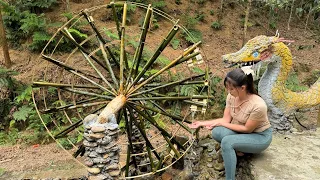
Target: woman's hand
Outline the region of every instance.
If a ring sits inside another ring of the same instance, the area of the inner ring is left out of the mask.
[[[196,121],[191,124],[188,124],[188,127],[194,129],[198,128],[198,127],[202,126],[201,122],[200,121]]]
[[[208,125],[205,126],[206,129],[211,130],[215,127],[220,126],[222,126],[222,123],[220,122],[213,122],[212,124]]]

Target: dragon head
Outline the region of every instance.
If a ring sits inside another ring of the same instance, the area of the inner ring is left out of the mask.
[[[262,35],[254,38],[250,40],[237,52],[229,54],[223,55],[222,58],[225,63],[230,64],[226,67],[231,67],[236,65],[245,66],[250,66],[255,64],[261,61],[268,60],[269,58],[272,54],[272,44],[275,43],[281,42],[283,39],[276,36],[269,37]]]

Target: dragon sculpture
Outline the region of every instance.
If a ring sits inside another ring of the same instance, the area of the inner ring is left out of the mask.
[[[271,123],[274,130],[281,131],[286,131],[291,129],[292,125],[288,117],[293,112],[298,109],[310,108],[320,104],[320,77],[307,91],[301,92],[294,92],[286,88],[286,81],[292,68],[292,55],[290,49],[283,42],[290,42],[276,36],[269,37],[265,36],[257,36],[247,42],[243,48],[237,52],[228,54],[222,56],[224,62],[230,64],[229,67],[237,65],[244,66],[252,66],[253,68],[260,67],[262,63],[267,63],[267,69],[263,74],[258,84],[258,93],[265,101],[269,109],[268,115]]]

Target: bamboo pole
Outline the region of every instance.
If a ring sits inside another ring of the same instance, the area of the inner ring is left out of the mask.
[[[100,41],[104,44],[103,45],[107,43],[100,33],[99,32],[94,23],[94,21],[92,17],[87,14],[87,9],[85,9],[82,13],[87,21],[88,21],[90,25],[96,34],[99,41]],[[119,67],[119,63],[116,59],[112,52],[108,46],[104,47],[106,48],[111,58],[115,64]],[[101,48],[101,50],[103,49],[104,51],[104,48]]]
[[[116,11],[115,7],[115,3],[114,0],[111,2],[110,1],[111,8],[112,6],[113,17],[116,24],[116,28],[118,32],[119,39],[121,39],[121,32],[119,22]],[[123,7],[123,4],[122,5]]]
[[[61,109],[64,109],[72,107],[78,105],[88,102],[99,99],[96,97],[95,98],[91,98],[86,100],[81,101],[70,104],[64,105],[65,106],[55,107],[51,108],[40,111],[40,112],[45,113],[49,113],[57,111]]]
[[[98,97],[106,99],[112,100],[115,98],[113,97],[100,94],[93,93],[85,91],[76,90],[71,88],[64,88],[61,90],[64,90],[78,94],[86,95],[91,96]]]
[[[155,149],[152,145],[144,132],[142,128],[135,118],[133,116],[133,112],[131,107],[129,106],[125,107],[127,108],[130,114],[129,113],[130,117],[130,121],[131,119],[136,126],[145,140],[146,141],[146,145],[150,147],[152,150]],[[159,161],[160,159],[160,157],[158,153],[154,150],[155,151],[152,151],[157,158]]]
[[[4,63],[7,68],[10,68],[12,64],[12,62],[10,58],[8,47],[5,31],[5,30],[2,17],[2,6],[0,6],[0,42],[1,40],[0,44],[2,47],[4,55]]]
[[[133,60],[133,64],[131,68],[130,73],[128,77],[128,83],[131,78],[131,76],[135,77],[138,69],[139,67],[140,62],[142,54],[144,47],[146,37],[150,23],[150,22],[152,11],[151,5],[149,4],[142,28],[142,32],[140,36],[139,44],[135,52]]]
[[[121,94],[116,97],[109,103],[108,104],[99,115],[98,118],[97,122],[101,124],[102,124],[109,122],[116,123],[118,122],[113,122],[112,119],[113,117],[111,116],[115,116],[123,107],[126,103],[126,97],[123,95]]]
[[[66,29],[65,27],[64,30],[66,31],[65,33],[62,29],[60,32],[61,34],[69,40],[70,40],[71,43],[75,45],[78,49],[89,57],[90,53],[85,50],[85,48],[84,48],[72,38],[73,37],[69,35],[71,33],[68,32],[67,27]],[[90,57],[97,63],[106,70],[107,70],[107,67],[96,58],[95,56],[91,55]]]
[[[142,70],[137,76],[134,80],[133,85],[139,81],[140,79],[150,67],[157,59],[161,53],[170,42],[175,35],[178,31],[179,30],[179,26],[178,25],[174,25],[172,29],[170,31],[166,37],[167,38],[164,38],[162,42],[151,58],[147,61],[146,65],[144,66]]]
[[[127,154],[128,152],[127,156],[126,165],[125,177],[128,177],[129,170],[129,166],[131,157],[131,152],[133,152],[132,139],[131,141],[132,133],[132,122],[131,120],[129,125],[129,123],[126,109],[124,109],[123,113],[124,111],[125,124],[127,132],[127,137],[129,142],[128,147]],[[135,168],[137,168],[137,165],[136,160],[134,155],[133,157],[132,157]]]
[[[99,89],[98,87],[94,86],[79,85],[65,84],[58,83],[42,82],[33,82],[32,85],[33,88],[40,87],[48,87],[46,86],[53,87],[63,88],[66,87],[80,88],[93,89]]]
[[[123,94],[124,90],[124,77],[123,73],[124,73],[125,49],[125,28],[126,24],[127,8],[127,3],[124,3],[123,12],[123,16],[121,30],[121,34],[120,55],[120,84],[119,93],[122,94]]]
[[[146,115],[137,108],[133,106],[129,105],[132,108],[139,114],[145,118],[147,120],[160,131],[163,135],[168,137],[173,139],[171,140],[180,147],[179,148],[183,149],[184,151],[185,149],[185,147],[178,142],[173,136],[161,127],[158,124],[152,117]]]
[[[199,106],[204,106],[204,104],[200,102],[191,101],[189,100],[183,100],[183,102],[194,105]],[[155,95],[161,97],[168,97],[166,95],[158,93],[151,93],[149,94]],[[211,96],[207,96],[209,100],[210,99],[212,99],[215,97]],[[194,96],[193,100],[194,99],[198,99],[196,97],[198,96]]]
[[[101,79],[102,78],[89,74],[84,72],[80,70],[78,70],[70,66],[69,66],[62,62],[54,59],[50,57],[43,54],[41,54],[42,58],[43,59],[48,61],[60,67],[61,67],[66,70],[70,72],[71,70],[75,72],[78,72],[87,76],[97,79]]]
[[[117,92],[116,91],[114,88],[108,81],[105,77],[96,67],[92,62],[86,53],[81,50],[82,55],[84,56],[87,61],[100,77],[109,87],[113,92],[115,96]],[[66,33],[70,38],[74,40],[74,42],[76,42],[72,35],[71,36],[71,32],[70,34],[66,28],[65,29]],[[106,67],[107,69],[108,71],[108,67]],[[93,57],[92,55],[91,57]]]
[[[204,72],[203,74],[192,76],[182,80],[179,81],[182,81],[178,84],[180,85],[184,85],[184,82],[190,80],[198,78],[206,75]],[[169,83],[155,83],[151,84],[146,84],[145,87],[156,87],[168,84]],[[212,74],[211,72],[208,74]],[[177,82],[176,80],[175,82]]]
[[[106,104],[111,101],[100,101],[102,102],[97,102],[84,104],[76,105],[69,106],[69,105],[57,107],[58,108],[56,108],[47,109],[41,112],[45,113],[49,113],[52,112],[56,110],[67,110],[79,108],[88,107],[94,106],[102,104]]]
[[[132,98],[128,98],[129,101],[135,101],[152,100],[186,100],[190,99],[188,100],[195,99],[212,99],[215,97],[211,96],[196,96],[192,97],[188,96],[177,96],[179,97],[169,96],[163,97],[159,96],[161,97],[144,97]]]
[[[182,60],[182,59],[187,60],[193,57],[190,55],[189,54],[195,50],[195,48],[202,42],[195,43],[192,47],[187,50],[180,56],[173,61],[165,67],[163,68],[153,75],[146,80],[144,81],[135,88],[129,90],[128,95],[129,95],[136,91],[153,79],[159,75],[163,72],[172,67],[176,65],[177,63],[178,62]]]

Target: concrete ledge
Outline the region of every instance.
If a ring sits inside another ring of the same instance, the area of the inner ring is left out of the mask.
[[[308,131],[301,133],[293,133],[286,135],[274,134],[272,143],[268,149],[259,155],[255,155],[252,159],[253,169],[252,168],[253,173],[257,180],[290,180],[294,179],[305,180],[311,180],[320,179],[320,130],[316,131]]]

